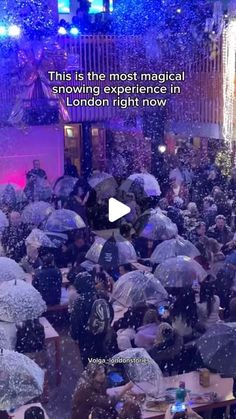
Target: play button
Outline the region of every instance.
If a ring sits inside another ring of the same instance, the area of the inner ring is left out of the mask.
[[[114,198],[110,198],[109,201],[109,220],[110,222],[114,222],[126,215],[131,211],[130,207],[122,203]]]

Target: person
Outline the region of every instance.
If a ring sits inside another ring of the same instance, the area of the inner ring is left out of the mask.
[[[215,293],[215,286],[213,282],[204,281],[200,287],[200,300],[197,305],[198,313],[198,317],[200,325],[203,326],[206,330],[220,321],[219,313],[220,305],[220,301],[219,297]]]
[[[89,250],[89,246],[90,245],[86,244],[85,238],[85,234],[82,230],[78,230],[80,231],[77,231],[74,237],[74,241],[67,247],[66,245],[62,246],[62,252],[61,257],[60,266],[67,266],[68,264],[72,264],[72,267],[76,262],[76,265],[80,265],[81,263],[85,261],[85,257],[88,250]]]
[[[40,161],[38,160],[34,160],[33,163],[33,169],[30,170],[26,175],[26,185],[24,189],[24,192],[28,200],[33,201],[37,198],[37,192],[36,194],[37,188],[37,186],[39,182],[41,183],[42,180],[46,181],[47,180],[47,176],[45,171],[40,167]]]
[[[24,419],[45,419],[45,416],[44,411],[41,407],[37,406],[31,406],[25,411],[24,415]]]
[[[145,313],[143,321],[143,325],[137,329],[137,332],[134,340],[135,346],[143,348],[147,350],[151,349],[153,345],[156,338],[161,320],[158,316],[157,311],[153,309],[150,309]]]
[[[64,175],[66,176],[70,176],[78,178],[78,171],[76,166],[72,164],[71,158],[69,156],[67,159],[66,157],[64,168]]]
[[[202,416],[199,415],[195,412],[188,406],[186,407],[186,411],[181,414],[175,413],[171,413],[171,407],[173,406],[170,406],[167,410],[165,414],[165,415],[164,419],[203,419]]]
[[[26,255],[21,259],[20,264],[20,265],[26,273],[31,274],[33,274],[37,268],[38,269],[41,266],[42,262],[39,256],[39,249],[35,246],[34,246],[27,244],[26,247]]]
[[[215,225],[209,228],[207,232],[207,236],[213,238],[223,245],[225,245],[232,240],[233,236],[233,234],[230,228],[226,223],[226,219],[224,215],[218,215],[215,219]]]
[[[176,299],[171,310],[172,326],[177,333],[185,339],[190,340],[194,335],[194,331],[198,321],[197,311],[197,307],[195,299],[195,294],[193,288],[189,289],[182,289]]]
[[[121,390],[113,397],[108,395],[107,394],[105,369],[103,365],[96,363],[89,363],[82,375],[74,392],[72,403],[72,419],[89,419],[90,417],[98,419],[117,419],[117,411],[115,410],[115,406],[124,395],[133,388],[133,383],[131,382],[123,386]]]
[[[62,279],[62,275],[59,269],[55,266],[54,262],[54,258],[53,254],[48,254],[42,256],[42,266],[36,270],[33,276],[32,285],[39,291],[47,305],[50,306],[56,305],[60,303],[61,295]]]
[[[40,161],[38,159],[34,159],[36,160],[33,160],[33,169],[32,169],[26,174],[27,180],[28,182],[31,178],[36,179],[34,178],[39,177],[42,178],[47,179],[47,175],[45,171],[40,166]]]
[[[120,235],[126,240],[131,241],[132,239],[131,231],[132,229],[132,225],[128,223],[124,223],[120,225],[119,231]]]
[[[235,297],[231,299],[229,305],[229,316],[226,320],[226,322],[236,322],[236,299]]]
[[[81,178],[78,181],[74,187],[73,191],[72,191],[68,200],[65,204],[65,208],[69,209],[77,213],[83,220],[86,225],[88,224],[87,215],[87,210],[86,206],[89,199],[91,189],[88,183]]]
[[[134,193],[126,193],[125,199],[124,203],[129,207],[130,207],[130,212],[124,217],[127,223],[131,223],[133,226],[140,214],[140,208],[135,199],[135,197]]]
[[[196,245],[198,242],[202,242],[206,236],[206,224],[202,221],[201,221],[196,224],[195,228],[191,229],[188,234],[188,240],[192,242],[192,243]]]
[[[168,201],[169,206],[170,205],[173,205],[175,201],[176,198],[182,199],[183,205],[187,205],[187,204],[189,200],[189,191],[187,185],[183,182],[180,184],[179,185],[175,178],[174,177],[170,179],[170,184],[169,189],[165,197]]]
[[[218,191],[215,195],[214,201],[217,208],[217,214],[222,215],[225,217],[227,223],[229,224],[231,220],[231,206],[228,202],[223,191]]]
[[[236,168],[235,166],[232,170],[231,178],[229,179],[227,187],[228,193],[230,198],[235,196],[236,190]]]
[[[127,263],[119,265],[119,272],[120,276],[121,276],[132,271],[133,271],[133,267],[132,267],[131,263]]]
[[[230,301],[233,295],[233,293],[232,289],[235,273],[227,263],[226,262],[223,267],[219,271],[217,274],[216,281],[216,294],[219,296],[220,300],[220,305],[224,310],[224,316],[227,318],[229,315],[229,309]]]
[[[207,228],[211,227],[215,222],[215,218],[217,214],[217,207],[214,201],[214,199],[210,196],[206,196],[203,201],[203,205],[202,216]]]
[[[8,257],[15,260],[16,262],[20,262],[20,261],[26,252],[25,240],[31,231],[31,227],[29,225],[22,223],[20,213],[16,212],[17,211],[12,211],[9,216],[9,222],[10,220],[9,226],[4,229],[2,236],[2,243],[5,254]]]

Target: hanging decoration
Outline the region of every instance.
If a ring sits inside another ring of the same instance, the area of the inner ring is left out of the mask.
[[[232,165],[231,154],[228,148],[224,148],[218,152],[216,156],[215,162],[218,167],[220,168],[221,172],[224,176],[229,177],[231,176],[231,167]]]

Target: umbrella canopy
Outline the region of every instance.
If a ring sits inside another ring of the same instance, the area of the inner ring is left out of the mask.
[[[17,201],[16,196],[16,192],[14,186],[10,184],[3,184],[1,185],[0,186],[0,206],[3,205],[9,205],[14,207]]]
[[[189,241],[182,238],[183,237],[177,236],[179,237],[171,239],[163,242],[158,245],[153,252],[150,259],[154,263],[161,263],[166,260],[166,259],[175,257],[180,255],[187,256],[193,259],[198,256],[200,255],[200,253],[196,247]]]
[[[40,293],[30,284],[23,281],[16,281],[15,280],[11,281],[5,282],[0,285],[0,320],[10,322],[20,322],[28,320],[32,320],[38,318],[47,309],[46,304],[42,298]]]
[[[157,279],[159,279],[162,284],[165,288],[173,288],[192,287],[195,280],[202,282],[207,275],[207,273],[198,262],[186,256],[179,256],[167,259],[157,267],[154,274]]]
[[[79,179],[71,176],[63,176],[63,177],[58,179],[55,184],[53,190],[54,188],[54,194],[59,198],[68,198],[75,186]]]
[[[34,183],[34,199],[38,201],[46,201],[50,199],[52,197],[53,191],[47,179],[41,178],[38,176],[36,176]]]
[[[148,273],[143,273],[139,271],[132,271],[121,276],[118,280],[114,285],[112,294],[111,298],[116,302],[124,307],[131,307],[136,305],[140,303],[147,303],[156,305],[160,304],[164,302],[168,299],[168,295],[166,291],[160,282],[152,274]]]
[[[131,175],[122,183],[122,184],[120,188],[121,191],[127,192],[131,192],[135,194],[137,198],[138,196],[143,197],[160,196],[161,192],[160,187],[158,182],[154,176],[148,173],[135,173]]]
[[[223,322],[214,325],[203,335],[195,342],[198,348],[203,361],[206,366],[213,369],[222,374],[231,376],[232,377],[236,377],[236,359],[235,355],[236,351],[236,323],[223,323]]]
[[[7,334],[6,330],[1,326],[1,321],[0,323],[0,348],[3,349],[11,349],[11,344],[10,339]]]
[[[84,222],[80,216],[75,212],[70,210],[62,209],[58,210],[55,210],[49,217],[46,223],[45,228],[46,231],[59,233],[72,230],[79,229],[87,227],[86,226]]]
[[[57,249],[67,242],[68,238],[68,235],[64,233],[58,233],[45,231],[45,233],[50,240]]]
[[[0,357],[0,411],[13,409],[21,406],[35,398],[40,396],[43,392],[44,378],[44,371],[33,361],[25,355],[9,350],[1,350]]]
[[[146,351],[145,349],[141,348],[133,348],[117,353],[112,359],[116,365],[121,360],[122,364],[129,379],[131,381],[143,392],[149,396],[156,397],[160,397],[160,395],[164,394],[164,389],[163,376],[161,371],[158,366]],[[135,359],[138,362],[134,362]]]
[[[95,190],[97,195],[97,199],[108,199],[115,196],[118,188],[118,185],[116,181],[113,176],[107,173],[103,172],[95,171],[92,175],[88,181],[89,185]]]
[[[177,237],[178,230],[176,225],[158,209],[154,210],[152,209],[146,211],[139,217],[134,226],[135,229],[138,235],[147,239],[152,240],[166,240]]]
[[[0,210],[0,235],[4,230],[5,228],[9,226],[9,222],[6,216],[3,212],[3,211]]]
[[[87,253],[86,256],[87,259],[96,264],[98,263],[104,266],[103,260],[113,259],[113,265],[116,258],[116,265],[121,264],[127,263],[132,260],[133,261],[137,261],[137,256],[134,248],[132,244],[128,241],[124,239],[120,236],[115,236],[117,237],[112,237],[106,241],[105,239],[100,237],[96,237],[93,244]],[[108,254],[108,251],[111,255],[110,258],[104,254]],[[108,263],[111,264],[111,261]]]
[[[0,284],[5,281],[18,280],[24,280],[25,278],[25,273],[18,263],[17,263],[12,259],[5,257],[0,257]]]
[[[49,203],[43,201],[39,201],[30,204],[25,207],[22,213],[22,222],[23,222],[27,224],[32,224],[36,226],[38,226],[41,224],[53,213],[54,209]]]
[[[50,239],[47,235],[46,232],[44,232],[38,229],[33,229],[25,241],[26,245],[29,245],[36,248],[45,247],[51,248],[55,248],[56,246]]]

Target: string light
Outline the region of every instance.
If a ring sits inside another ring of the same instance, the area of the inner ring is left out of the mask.
[[[231,152],[233,148],[234,126],[234,109],[235,77],[236,55],[236,18],[231,18],[228,23],[224,30],[223,35],[223,136],[226,144],[229,148]]]

